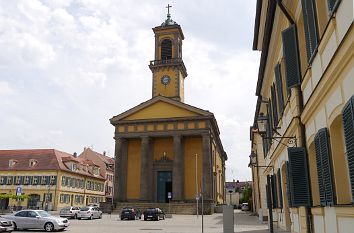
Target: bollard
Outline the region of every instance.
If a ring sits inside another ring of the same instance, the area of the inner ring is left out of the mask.
[[[234,211],[233,206],[229,205],[224,205],[223,208],[223,232],[226,233],[234,233]]]

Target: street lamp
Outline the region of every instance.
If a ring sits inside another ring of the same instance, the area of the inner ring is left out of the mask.
[[[198,219],[199,212],[198,205],[199,199],[198,184],[198,169],[197,162],[198,162],[197,158],[198,154],[196,152],[195,157],[195,169],[196,185],[196,205],[197,209],[196,210],[197,217]]]

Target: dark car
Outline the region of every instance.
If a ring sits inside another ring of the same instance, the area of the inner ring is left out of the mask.
[[[128,220],[142,219],[141,218],[141,212],[138,208],[130,207],[126,207],[124,208],[123,208],[120,216],[121,220],[127,219]]]
[[[143,214],[144,214],[144,221],[148,220],[152,220],[159,221],[161,219],[165,220],[165,215],[163,211],[161,209],[157,208],[149,208],[145,210]]]

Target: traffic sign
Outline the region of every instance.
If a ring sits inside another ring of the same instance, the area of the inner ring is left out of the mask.
[[[168,192],[168,199],[172,199],[172,192]]]

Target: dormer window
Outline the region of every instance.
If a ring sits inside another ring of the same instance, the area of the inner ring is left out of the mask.
[[[73,163],[71,167],[72,172],[73,171],[76,171],[77,169],[77,164],[75,163]]]
[[[99,173],[99,168],[97,167],[93,167],[93,173],[94,175],[98,175]]]
[[[10,160],[9,161],[9,166],[10,168],[14,167],[17,163],[17,161],[12,159]]]
[[[30,159],[29,162],[29,167],[34,167],[38,162],[38,161],[34,159]]]

